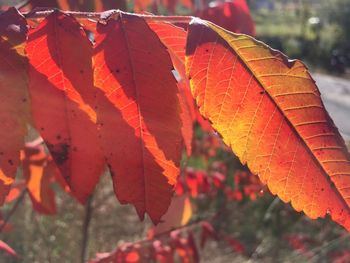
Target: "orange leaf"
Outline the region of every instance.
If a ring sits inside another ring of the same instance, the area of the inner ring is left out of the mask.
[[[185,66],[184,68],[185,58],[185,51],[187,32],[183,28],[175,26],[169,23],[165,23],[159,22],[148,21],[149,26],[158,36],[162,42],[167,48],[172,60],[174,66],[180,75],[182,79],[186,79]]]
[[[29,71],[30,77],[30,91],[32,99],[32,114],[37,128],[48,147],[51,154],[59,169],[71,188],[72,192],[81,202],[85,202],[93,190],[104,168],[104,160],[98,144],[96,124],[96,114],[91,106],[96,90],[93,85],[93,75],[91,58],[92,54],[92,47],[80,25],[73,18],[58,12],[54,12],[43,20],[38,27],[30,31],[26,50],[31,66]]]
[[[215,129],[220,132],[226,144],[230,146],[243,164],[247,163],[251,171],[259,175],[262,183],[267,184],[272,193],[277,195],[285,202],[291,202],[296,211],[303,211],[311,218],[322,217],[329,213],[333,220],[350,230],[350,159],[343,140],[323,106],[318,89],[302,62],[288,60],[283,54],[272,49],[248,36],[235,34],[224,30],[210,23],[197,19],[190,24],[187,51],[187,67],[193,93],[202,114],[212,122]]]
[[[187,94],[188,87],[184,84],[184,81],[182,81],[178,83],[179,95],[179,100],[181,108],[181,112],[180,116],[182,123],[181,131],[184,143],[186,147],[187,155],[190,156],[192,152],[193,127],[193,121],[194,119],[192,114],[194,107],[193,99],[189,100],[188,98],[189,98]]]
[[[181,113],[180,117],[182,121],[182,129],[181,129],[188,156],[191,155],[192,148],[193,126],[193,121],[195,117],[194,101],[192,95],[190,94],[188,81],[186,77],[184,64],[185,60],[185,52],[186,38],[187,34],[186,31],[181,28],[168,23],[154,22],[151,21],[147,23],[151,29],[156,33],[162,42],[167,48],[174,66],[181,79],[178,82],[179,94],[179,98],[181,109]]]
[[[18,198],[19,198],[22,192],[25,188],[25,184],[24,180],[20,180],[22,181],[17,181],[12,184],[11,187],[11,188],[5,199],[5,203],[9,203],[12,202]]]
[[[97,96],[97,118],[102,147],[113,176],[114,188],[118,199],[123,203],[133,203],[141,219],[146,211],[154,222],[158,222],[169,206],[173,188],[179,171],[179,163],[182,149],[181,124],[179,117],[179,106],[176,82],[171,72],[172,67],[169,55],[157,36],[149,28],[143,19],[133,15],[122,14],[118,20],[109,20],[106,25],[99,24],[97,29],[94,61],[95,65],[95,85],[101,90]]]
[[[14,179],[19,162],[20,152],[24,145],[24,137],[27,132],[26,125],[29,119],[29,100],[26,87],[27,83],[27,75],[26,73],[27,61],[24,55],[24,42],[26,38],[26,22],[23,16],[19,14],[17,10],[12,8],[0,15],[0,85],[0,120],[1,126],[0,133],[0,204],[3,204],[5,198],[10,189],[10,186]]]
[[[47,214],[56,214],[55,192],[50,187],[54,174],[48,172],[47,167],[48,163],[47,154],[46,154],[43,146],[40,145],[32,148],[28,146],[25,152],[25,157],[22,161],[23,170],[23,174],[26,180],[28,193],[31,199],[34,210],[40,213]],[[32,155],[32,153],[34,149],[38,151]]]

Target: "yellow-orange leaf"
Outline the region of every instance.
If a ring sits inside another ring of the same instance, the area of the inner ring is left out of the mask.
[[[8,11],[0,15],[0,108],[0,123],[1,127],[0,132],[0,204],[2,204],[10,188],[10,184],[13,182],[19,162],[20,152],[24,145],[24,137],[27,131],[26,124],[29,119],[29,101],[26,86],[27,88],[27,60],[24,56],[24,42],[26,38],[26,22],[23,16],[19,14],[17,10],[13,9],[9,9]]]
[[[30,64],[29,74],[30,78],[29,88],[32,99],[32,115],[37,128],[45,142],[52,156],[63,176],[71,187],[72,192],[81,202],[85,202],[93,190],[104,168],[104,159],[98,143],[96,124],[96,114],[92,107],[96,90],[93,85],[92,54],[92,47],[83,30],[75,19],[58,12],[54,12],[43,20],[35,29],[30,30],[26,49]]]
[[[147,25],[143,19],[133,15],[121,14],[118,20],[110,19],[106,25],[99,24],[95,35],[96,41],[94,60],[95,70],[94,74],[96,87],[100,90],[97,96],[96,110],[100,141],[108,164],[112,172],[115,192],[119,200],[123,203],[133,203],[139,215],[142,219],[146,211],[154,222],[158,222],[169,206],[173,188],[179,171],[182,144],[181,133],[181,124],[179,116],[180,109],[175,78],[172,75],[172,64],[168,53],[156,35]]]
[[[272,193],[276,194],[285,202],[290,202],[297,211],[304,211],[311,219],[330,214],[333,220],[350,230],[350,159],[343,140],[324,107],[318,90],[306,67],[299,61],[290,61],[282,54],[248,36],[231,33],[208,22],[197,19],[191,22],[188,36],[186,65],[191,84],[191,89],[202,114],[212,122],[213,126],[222,136],[226,144],[230,146],[243,163],[247,163],[252,172],[258,174],[262,182],[268,186]]]

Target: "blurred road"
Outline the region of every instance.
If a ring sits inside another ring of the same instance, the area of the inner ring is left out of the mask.
[[[350,140],[350,81],[345,79],[340,78],[327,75],[319,74],[312,74],[319,88],[326,108],[334,121],[336,125],[339,129],[345,140]]]

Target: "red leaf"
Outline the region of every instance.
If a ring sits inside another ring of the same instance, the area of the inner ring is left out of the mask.
[[[179,90],[179,98],[181,109],[181,113],[180,117],[182,121],[182,134],[187,151],[187,156],[191,155],[192,147],[193,128],[193,124],[195,112],[194,105],[194,101],[189,88],[189,84],[186,77],[184,64],[185,54],[186,37],[187,35],[186,31],[181,28],[168,23],[152,22],[148,22],[149,27],[156,33],[162,42],[167,48],[174,66],[179,76],[178,86]]]
[[[197,197],[199,193],[199,187],[197,177],[195,171],[191,169],[186,169],[186,176],[185,178],[186,184],[190,191],[192,197]]]
[[[243,244],[238,240],[235,238],[222,234],[220,236],[223,238],[232,249],[232,250],[241,254],[245,254],[245,248]]]
[[[133,15],[121,14],[118,20],[109,20],[106,25],[99,24],[96,35],[96,52],[94,58],[96,67],[95,72],[96,87],[100,88],[97,97],[97,114],[101,144],[113,176],[114,188],[117,196],[121,203],[133,203],[141,219],[146,211],[154,223],[158,222],[169,206],[173,189],[179,170],[179,164],[182,146],[181,129],[181,122],[179,116],[179,105],[176,82],[171,72],[172,67],[169,55],[155,33],[151,31],[143,19]]]
[[[209,7],[198,13],[197,15],[203,19],[208,20],[230,31],[238,33],[242,33],[250,35],[255,36],[255,25],[250,14],[249,8],[245,0],[227,0],[223,2],[217,1],[210,2]]]
[[[5,223],[4,218],[2,213],[0,210],[0,225],[1,227],[4,223],[6,224],[3,227],[2,232],[7,233],[12,231],[13,229],[13,225],[7,222],[6,223]]]
[[[179,100],[181,108],[181,112],[180,117],[182,122],[182,126],[181,130],[183,139],[186,147],[188,157],[189,156],[190,156],[192,152],[192,148],[193,128],[193,118],[191,113],[193,110],[192,111],[193,105],[193,100],[190,102],[188,101],[187,88],[184,83],[184,81],[182,81],[178,83],[179,93]]]
[[[177,181],[176,185],[175,186],[175,191],[176,195],[180,196],[184,194],[185,192],[185,186],[184,177],[182,176],[180,176]]]
[[[1,125],[0,134],[0,205],[3,203],[13,181],[19,164],[20,152],[24,145],[24,137],[28,131],[26,126],[29,121],[29,99],[26,88],[27,80],[27,61],[24,55],[24,42],[26,38],[26,22],[23,16],[18,13],[13,7],[7,11],[0,14],[0,68],[1,73],[0,90],[0,121]]]
[[[149,21],[147,22],[149,26],[157,35],[162,42],[167,48],[173,62],[175,68],[183,79],[186,79],[185,68],[184,69],[185,57],[185,52],[187,32],[182,28],[169,23],[166,23]]]
[[[217,239],[217,234],[215,230],[212,225],[208,222],[207,221],[203,221],[202,223],[201,221],[201,230],[200,247],[203,248],[204,248],[205,244],[208,239],[208,238]]]
[[[18,258],[18,255],[17,254],[11,247],[1,240],[0,241],[0,250],[1,250],[12,256],[16,258]]]
[[[298,251],[306,256],[311,257],[313,256],[313,252],[310,249],[310,245],[316,242],[311,238],[302,234],[290,234],[284,237],[288,242],[291,247],[296,250],[298,250]]]
[[[62,174],[69,185],[73,193],[81,202],[85,202],[93,190],[104,168],[104,160],[97,141],[96,120],[96,114],[91,106],[95,93],[91,61],[92,47],[80,25],[73,18],[58,12],[54,12],[43,20],[38,27],[30,31],[26,50],[30,61],[30,91],[32,99],[32,114],[37,128],[45,142],[53,158]]]
[[[215,187],[219,189],[219,188],[223,188],[225,179],[225,175],[219,172],[214,172],[213,174],[212,172],[213,185],[214,183]]]
[[[196,120],[202,129],[203,131],[208,132],[212,132],[214,131],[210,123],[207,119],[203,118],[203,117],[200,113],[197,107],[196,106],[195,111]]]
[[[174,251],[171,247],[167,245],[163,245],[160,240],[155,240],[153,243],[153,247],[155,251],[155,257],[158,262],[159,260],[159,263],[174,263]]]
[[[199,254],[194,237],[193,233],[190,229],[188,232],[188,240],[187,240],[191,255],[193,260],[192,261],[193,263],[197,263],[200,262],[200,258]]]
[[[349,263],[350,253],[350,251],[345,249],[343,250],[337,251],[330,253],[329,252],[329,257],[331,261],[329,262],[336,263]]]

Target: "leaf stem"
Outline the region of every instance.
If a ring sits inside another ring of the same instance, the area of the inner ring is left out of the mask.
[[[84,220],[82,228],[82,234],[81,253],[81,263],[83,263],[86,261],[88,253],[88,249],[89,231],[89,226],[91,221],[93,210],[93,205],[92,207],[93,199],[93,195],[91,195],[88,200],[85,207],[85,211]]]

